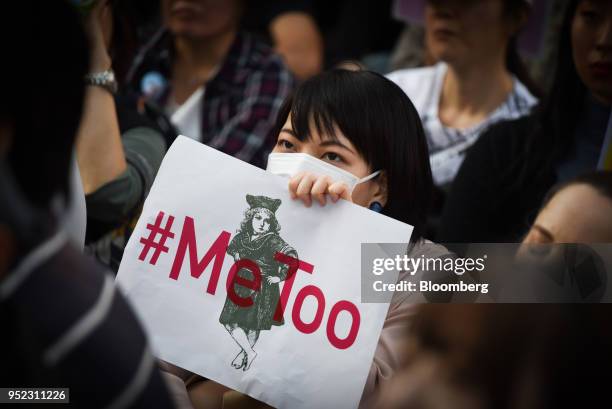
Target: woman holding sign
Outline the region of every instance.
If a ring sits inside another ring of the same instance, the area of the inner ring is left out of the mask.
[[[361,71],[333,70],[303,82],[281,108],[276,124],[278,135],[276,146],[269,158],[267,171],[290,177],[288,187],[292,197],[301,200],[309,208],[314,200],[323,206],[330,200],[334,203],[341,198],[414,226],[408,257],[436,258],[449,255],[445,248],[425,240],[422,236],[433,184],[426,139],[418,114],[409,99],[399,87],[389,80],[373,72]],[[414,311],[412,303],[407,301],[408,293],[397,292],[394,296],[386,318],[362,397],[362,407],[371,403],[380,385],[392,375],[398,367],[405,337],[408,332]]]
[[[288,185],[292,198],[302,200],[309,208],[315,200],[322,206],[330,200],[335,203],[341,198],[413,226],[408,258],[434,258],[448,255],[447,249],[423,239],[422,234],[433,184],[426,141],[418,114],[405,93],[391,81],[375,73],[363,71],[332,70],[305,81],[283,105],[276,123],[278,139],[268,162],[268,172],[289,176]],[[238,233],[228,247],[228,251],[236,260],[253,259],[261,268],[261,293],[277,294],[279,282],[286,279],[287,272],[280,269],[271,257],[278,251],[297,258],[297,254],[279,237],[275,214],[280,203],[272,198],[247,196],[250,207]],[[414,305],[407,292],[397,292],[392,299],[370,369],[361,402],[363,407],[371,404],[379,389],[399,367],[414,312]],[[247,370],[257,355],[253,348],[261,330],[270,329],[275,323],[267,302],[255,299],[251,308],[267,315],[256,319],[232,304],[231,300],[227,301],[219,320],[242,349],[232,363],[235,368]],[[228,390],[224,387],[216,387],[212,381],[201,387],[209,399]],[[275,244],[274,251],[258,252],[257,248],[267,240]],[[243,394],[244,407],[251,407],[257,404]],[[239,296],[255,296],[245,287]],[[407,278],[402,271],[399,280]],[[355,271],[354,276],[357,280],[359,272]]]

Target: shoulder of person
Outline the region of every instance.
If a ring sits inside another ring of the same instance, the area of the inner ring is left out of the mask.
[[[501,121],[494,124],[482,134],[468,152],[463,167],[473,177],[479,177],[484,176],[496,178],[502,174],[514,174],[516,166],[522,159],[528,144],[535,134],[534,130],[539,126],[539,116],[535,113],[515,119]]]
[[[532,137],[534,129],[539,125],[539,118],[537,114],[533,113],[516,119],[500,121],[494,124],[481,135],[475,146],[485,147],[486,146],[488,150],[496,152],[512,152],[523,147],[526,142]]]
[[[408,96],[418,109],[419,101],[424,101],[428,95],[432,92],[436,79],[441,72],[445,70],[445,65],[441,63],[427,67],[403,69],[392,72],[386,75],[387,78],[397,84]]]
[[[273,49],[264,42],[248,32],[239,33],[242,51],[240,56],[234,54],[233,58],[237,60],[237,66],[232,69],[234,71],[233,78],[237,91],[244,92],[251,84],[257,89],[260,95],[269,95],[282,100],[289,94],[294,87],[296,82],[294,77],[285,64],[281,56],[276,53]]]
[[[426,239],[420,239],[412,245],[407,251],[407,255],[412,258],[417,258],[423,256],[426,258],[442,258],[455,257],[455,254],[442,245],[438,244]]]
[[[139,96],[143,94],[142,85],[142,81],[147,76],[149,80],[153,79],[162,86],[165,86],[171,74],[172,58],[172,39],[171,35],[167,29],[163,28],[151,34],[149,42],[140,47],[129,69],[129,78],[121,78],[127,82],[121,94],[125,94],[127,88]]]
[[[538,98],[531,93],[525,84],[524,84],[517,78],[515,78],[514,88],[514,92],[516,96],[520,101],[520,105],[524,107],[528,111],[533,109],[539,102]]]
[[[438,244],[426,239],[422,238],[411,244],[405,255],[411,260],[416,261],[424,260],[423,263],[430,263],[426,260],[434,260],[441,259],[443,264],[445,259],[455,259],[457,255],[442,245]],[[422,294],[415,297],[414,293],[407,291],[395,291],[392,297],[389,311],[386,320],[400,316],[411,317],[414,313],[413,309],[416,300],[426,301],[426,299],[419,298]],[[397,283],[405,280],[412,281],[416,278],[419,280],[423,274],[427,272],[426,268],[424,264],[418,264],[413,271],[404,270],[399,273]]]
[[[439,67],[436,63],[436,65],[424,67],[400,69],[386,74],[386,77],[403,88],[416,88],[423,81],[432,81],[436,76]]]

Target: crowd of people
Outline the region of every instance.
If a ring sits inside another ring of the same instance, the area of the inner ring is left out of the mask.
[[[605,0],[531,0],[315,1],[183,0],[139,1],[105,0],[48,0],[7,3],[0,17],[0,38],[5,62],[1,65],[0,122],[0,323],[4,331],[0,343],[0,385],[71,385],[71,402],[79,407],[162,408],[265,407],[262,403],[155,358],[139,320],[112,280],[167,149],[180,134],[273,173],[272,154],[307,154],[325,173],[300,172],[288,179],[288,193],[309,208],[315,202],[328,207],[342,199],[413,226],[409,256],[445,257],[448,243],[611,243],[612,235],[612,2]],[[605,388],[595,369],[611,363],[612,334],[604,306],[415,305],[397,298],[389,308],[361,401],[361,407],[549,408],[604,397]],[[546,34],[537,38],[539,49],[553,50],[542,78],[519,47],[522,31],[535,18]],[[392,10],[422,6],[422,20],[398,22]],[[338,168],[354,176],[351,187],[333,178]],[[414,56],[401,66],[393,56],[401,49]],[[531,15],[537,6],[546,13]]]

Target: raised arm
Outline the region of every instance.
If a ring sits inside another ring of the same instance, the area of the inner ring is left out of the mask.
[[[99,86],[88,86],[86,90],[84,109],[82,120],[77,139],[77,157],[85,194],[90,193],[117,177],[126,170],[127,165],[124,154],[113,95],[107,90]],[[110,8],[105,1],[99,3],[87,18],[86,27],[91,41],[91,56],[90,73],[98,73],[111,69],[111,61],[107,48],[112,17]]]

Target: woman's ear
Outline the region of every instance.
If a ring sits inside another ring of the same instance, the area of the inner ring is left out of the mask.
[[[378,202],[384,207],[386,206],[388,199],[388,179],[385,171],[381,171],[381,173],[375,178],[373,180],[375,186],[374,189],[374,193],[371,202]]]

